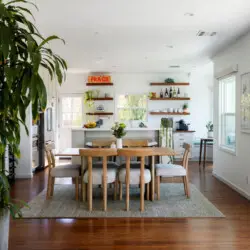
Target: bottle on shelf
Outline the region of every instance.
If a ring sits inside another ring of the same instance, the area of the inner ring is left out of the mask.
[[[165,93],[165,97],[169,97],[168,89],[166,87]]]
[[[160,94],[160,98],[163,98],[163,90],[161,88]]]
[[[178,88],[177,95],[177,97],[180,97],[180,88]]]
[[[173,92],[172,87],[170,87],[169,96],[169,98],[172,98],[173,96]]]
[[[177,93],[175,87],[173,89],[173,97],[176,97],[177,95]]]

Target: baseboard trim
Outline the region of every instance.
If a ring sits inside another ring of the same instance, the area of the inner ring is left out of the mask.
[[[223,177],[219,175],[214,172],[213,173],[212,172],[213,176],[222,182],[227,185],[234,190],[247,199],[250,200],[250,194],[249,194],[242,189],[237,186],[228,180]]]
[[[17,174],[19,173],[15,174],[15,178],[18,179],[32,179],[33,177],[33,173],[29,174]]]

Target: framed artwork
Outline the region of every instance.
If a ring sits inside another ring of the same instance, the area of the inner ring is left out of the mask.
[[[241,131],[245,133],[250,133],[250,73],[246,73],[242,75],[241,76]]]

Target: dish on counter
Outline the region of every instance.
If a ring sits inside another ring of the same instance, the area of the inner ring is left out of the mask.
[[[96,128],[96,122],[89,122],[85,124],[84,123],[84,128]]]

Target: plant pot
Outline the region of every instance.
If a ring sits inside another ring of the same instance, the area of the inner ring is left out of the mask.
[[[117,138],[116,141],[116,148],[120,149],[123,148],[122,142],[122,138]]]
[[[183,113],[188,113],[188,109],[183,109]]]
[[[9,232],[9,228],[10,218],[9,211],[4,211],[4,212],[2,215],[0,210],[0,249],[3,250],[8,250]]]
[[[209,138],[213,138],[213,131],[208,131],[207,136]]]

